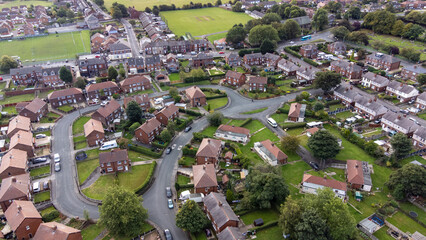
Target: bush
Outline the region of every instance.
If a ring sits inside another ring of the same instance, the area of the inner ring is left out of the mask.
[[[259,53],[260,51],[260,49],[258,48],[254,48],[256,49],[244,49],[240,50],[238,54],[239,54],[240,57],[244,57],[244,55],[254,53]]]
[[[155,147],[163,149],[169,144],[168,142],[163,144],[161,144],[157,142],[152,142],[152,146]]]
[[[189,115],[199,117],[197,116],[202,116],[202,114],[198,112],[187,109],[187,110],[179,108],[179,112],[185,113]]]
[[[331,106],[332,105],[336,105],[341,103],[341,101],[339,100],[332,100],[325,103],[326,108],[327,107]]]
[[[207,138],[209,137],[203,134],[198,132],[194,132],[193,135],[193,140],[197,142],[201,142],[203,138]]]
[[[182,151],[183,155],[189,156],[191,157],[195,157],[196,154],[198,150],[197,148],[189,149],[191,148],[187,145],[184,147],[183,147]]]
[[[129,128],[129,131],[132,133],[134,133],[136,129],[140,127],[142,125],[138,122],[133,123]]]
[[[161,153],[157,153],[152,151],[151,150],[144,147],[138,146],[130,146],[129,148],[130,150],[138,152],[154,158],[159,158],[161,157]]]
[[[285,47],[284,50],[290,54],[298,58],[301,58],[302,56],[293,50],[289,47]]]
[[[45,222],[50,222],[59,217],[60,214],[59,211],[55,210],[53,211],[52,211],[42,216],[42,220]]]
[[[284,123],[282,128],[285,129],[290,129],[304,127],[306,126],[306,122],[300,122],[296,123]]]
[[[222,94],[214,96],[206,97],[206,100],[208,100],[220,98],[227,97],[227,96],[226,92],[225,94]]]
[[[257,232],[258,231],[269,228],[275,226],[279,225],[278,224],[278,221],[270,221],[270,222],[263,224],[265,225],[255,227],[250,229],[251,230],[253,231],[254,230]]]
[[[312,60],[307,58],[303,58],[303,62],[304,61],[309,64],[315,67],[318,67],[319,65],[319,64]]]

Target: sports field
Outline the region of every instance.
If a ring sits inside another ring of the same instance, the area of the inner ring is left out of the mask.
[[[1,2],[0,0],[0,9],[5,8],[9,8],[13,6],[16,6],[25,5],[28,7],[30,7],[30,5],[34,5],[35,6],[39,5],[44,6],[49,6],[53,5],[53,3],[48,1],[9,1]]]
[[[160,13],[165,20],[169,27],[175,34],[180,36],[185,34],[186,32],[190,32],[194,37],[197,36],[229,30],[234,24],[244,23],[244,24],[252,18],[248,15],[244,13],[237,13],[219,8],[207,8],[187,10],[166,11]]]
[[[175,4],[176,7],[181,7],[185,4],[190,4],[191,0],[104,0],[104,5],[108,8],[106,9],[110,9],[110,8],[114,2],[117,2],[125,5],[126,6],[133,6],[138,10],[145,10],[146,6],[152,8],[155,4],[156,6],[163,5],[168,5]],[[197,3],[208,4],[206,3],[211,3],[215,4],[216,0],[196,0],[198,1],[192,1],[192,2]]]
[[[60,59],[74,59],[76,54],[81,53],[90,52],[90,34],[88,30],[78,32],[62,33],[57,35],[55,34],[51,34],[47,36],[30,38],[24,40],[2,41],[0,43],[1,55],[19,56],[22,62],[26,60],[31,61],[33,59],[36,61],[46,61]]]

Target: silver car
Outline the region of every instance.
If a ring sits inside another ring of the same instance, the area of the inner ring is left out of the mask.
[[[54,168],[55,172],[59,172],[61,169],[61,165],[58,161],[58,163],[55,163]]]

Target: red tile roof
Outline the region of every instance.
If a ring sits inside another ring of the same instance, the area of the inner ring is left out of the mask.
[[[4,214],[10,227],[14,231],[21,225],[24,220],[29,219],[42,219],[41,215],[39,213],[34,205],[31,201],[23,201],[15,200],[9,207],[5,212]]]
[[[158,113],[163,113],[167,118],[171,117],[173,114],[179,111],[178,107],[177,107],[173,104],[171,104],[167,106]]]
[[[118,89],[118,87],[116,83],[111,81],[106,81],[108,82],[103,82],[90,85],[85,88],[87,93],[94,91],[100,90],[103,89],[107,89],[117,87]]]
[[[143,85],[149,84],[150,83],[149,79],[144,76],[132,76],[134,77],[127,78],[120,82],[121,87],[126,86],[133,84],[140,83]]]
[[[294,117],[298,118],[300,116],[300,112],[302,105],[303,104],[297,103],[292,103],[290,107],[288,116],[290,117]]]
[[[11,133],[13,130],[18,129],[25,131],[30,131],[31,127],[31,122],[30,118],[18,115],[19,116],[17,116],[13,118],[9,121],[8,132],[7,134]]]
[[[233,126],[229,125],[227,125],[221,124],[218,128],[217,130],[227,132],[231,132],[241,134],[245,134],[243,135],[249,136],[250,132],[250,130],[246,128]]]
[[[218,154],[221,147],[221,141],[219,140],[207,138],[204,138],[201,143],[199,148],[196,154],[197,158],[198,156],[205,157],[211,157],[215,158],[219,157]]]
[[[197,188],[213,187],[218,185],[216,177],[216,174],[215,169],[213,164],[207,164],[205,165],[193,165],[192,167],[193,171],[194,183],[194,187]]]
[[[156,118],[152,118],[148,120],[137,129],[136,132],[139,128],[140,129],[147,134],[151,133],[156,128],[161,126],[161,124]]]
[[[346,183],[342,182],[332,179],[328,179],[321,177],[315,176],[308,174],[304,174],[302,182],[312,183],[315,184],[327,187],[334,189],[337,189],[345,191],[347,190]]]
[[[26,109],[33,113],[36,113],[46,105],[47,103],[42,100],[38,98],[35,98],[34,100],[24,107]]]
[[[0,190],[0,202],[2,202],[8,200],[15,199],[23,197],[28,196],[29,192],[30,178],[30,173],[25,173],[27,174],[23,174],[10,177],[3,179],[2,182]]]
[[[272,155],[276,157],[278,161],[280,161],[284,160],[288,158],[288,156],[277,147],[271,140],[268,139],[261,142],[260,142]]]
[[[189,88],[188,88],[185,90],[186,94],[190,99],[206,97],[206,96],[198,86],[193,86]]]
[[[115,162],[119,161],[123,161],[128,160],[128,154],[126,149],[121,149],[115,148],[117,149],[113,149],[109,152],[101,152],[99,155],[99,161],[101,164],[104,163]]]
[[[101,116],[106,117],[108,116],[118,109],[120,109],[121,105],[114,99],[112,99],[112,100],[108,102],[109,103],[104,106],[100,107],[97,111]]]
[[[77,240],[78,239],[82,239],[81,232],[81,231],[57,222],[49,222],[47,223],[42,223],[37,230],[37,231],[34,236],[33,240],[66,240],[70,238],[70,235],[75,235],[73,239]]]
[[[364,177],[362,165],[362,162],[357,160],[347,160],[347,181],[352,184],[358,184],[363,185],[364,183]]]
[[[97,132],[104,133],[104,130],[101,122],[97,120],[93,119],[90,119],[89,121],[84,124],[84,129],[85,137],[86,137],[91,134],[91,133],[95,131]]]
[[[79,88],[70,88],[66,89],[55,91],[49,94],[48,97],[49,101],[51,99],[56,99],[62,97],[78,94],[82,94],[83,93],[81,89]]]

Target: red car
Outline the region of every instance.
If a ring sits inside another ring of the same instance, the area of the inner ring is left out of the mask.
[[[0,81],[4,80],[2,79],[4,78],[0,77]]]
[[[222,51],[220,52],[218,53],[220,54],[224,54],[224,52]]]

